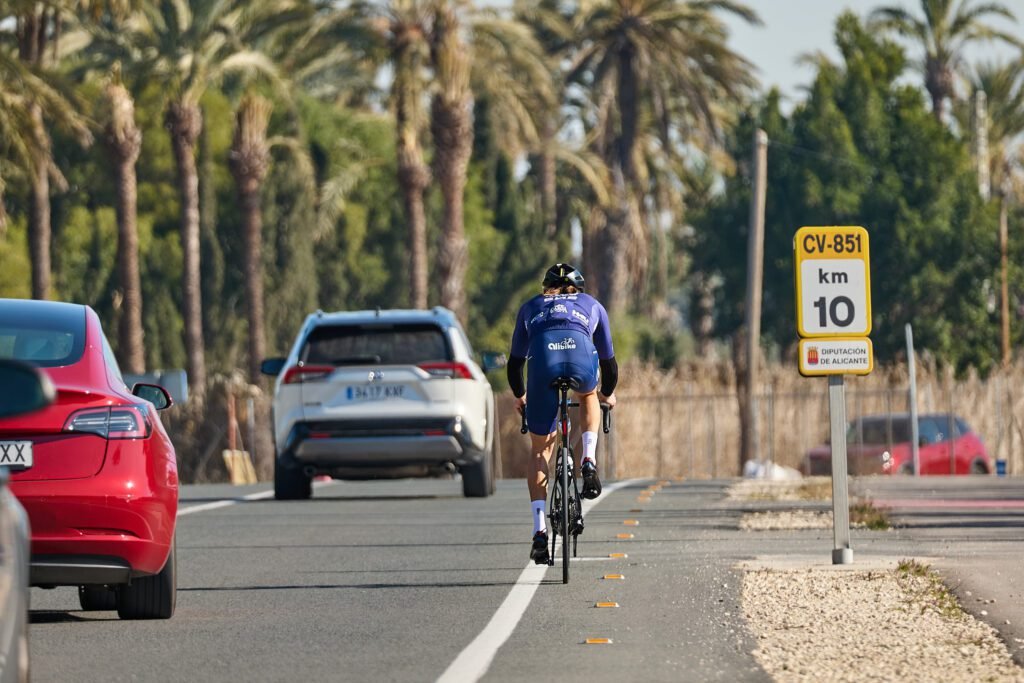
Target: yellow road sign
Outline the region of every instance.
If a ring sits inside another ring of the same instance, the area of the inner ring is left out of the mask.
[[[870,269],[868,232],[862,226],[831,226],[827,227],[801,227],[794,238],[798,331],[800,337],[866,337],[871,331]]]
[[[801,375],[810,377],[832,375],[868,375],[873,369],[873,347],[870,339],[863,337],[854,338],[824,338],[802,339],[799,343],[799,370]]]

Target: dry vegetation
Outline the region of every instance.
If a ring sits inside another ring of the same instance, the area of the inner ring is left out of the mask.
[[[605,463],[613,462],[616,477],[716,478],[737,476],[739,472],[739,413],[732,365],[725,362],[690,364],[668,372],[645,366],[623,366],[611,438],[602,438],[600,448]],[[1024,363],[982,379],[973,374],[957,380],[949,370],[938,369],[925,357],[917,368],[920,412],[954,412],[964,418],[981,437],[993,458],[1007,459],[1009,473],[1024,473],[1024,427],[1020,418],[1024,413]],[[782,466],[798,468],[806,450],[824,441],[828,427],[827,381],[800,377],[793,364],[767,366],[760,393],[761,454]],[[907,368],[897,366],[888,368],[880,367],[869,377],[847,377],[847,417],[877,413],[907,411]],[[519,431],[519,417],[514,413],[509,392],[500,396],[505,477],[523,476],[528,440]]]

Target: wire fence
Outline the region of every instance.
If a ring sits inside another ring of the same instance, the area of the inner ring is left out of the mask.
[[[718,392],[697,391],[698,383],[673,378],[650,385],[662,388],[657,394],[637,393],[635,384],[620,391],[611,434],[599,440],[599,456],[607,473],[616,478],[641,477],[705,479],[736,476],[741,473],[739,400],[734,387]],[[979,435],[993,460],[1005,460],[1008,475],[1024,474],[1024,373],[1019,368],[995,374],[984,380],[974,377],[958,380],[948,374],[923,372],[918,382],[918,413],[950,413],[963,419]],[[791,370],[776,371],[757,394],[756,408],[759,436],[756,445],[759,459],[798,470],[808,450],[825,442],[829,431],[827,380],[792,377]],[[876,379],[876,383],[889,380],[893,385],[880,387],[859,378],[846,382],[847,419],[871,415],[897,415],[909,412],[907,382],[898,369],[888,377]],[[520,421],[509,396],[502,396],[504,473],[506,477],[525,476],[529,440],[519,432]],[[579,446],[578,418],[573,419],[574,445]]]

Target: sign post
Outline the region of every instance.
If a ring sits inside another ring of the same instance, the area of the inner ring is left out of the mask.
[[[829,400],[834,532],[833,564],[850,564],[854,561],[850,535],[844,374],[865,375],[873,370],[873,348],[869,336],[871,329],[870,274],[868,233],[864,228],[853,226],[832,226],[828,227],[802,227],[797,231],[794,241],[799,349],[799,371],[804,377],[827,376],[829,381]]]

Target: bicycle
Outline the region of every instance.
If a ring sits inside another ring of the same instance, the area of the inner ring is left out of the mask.
[[[581,499],[578,482],[575,475],[572,447],[569,441],[569,408],[579,407],[579,402],[569,402],[568,390],[578,388],[574,380],[567,378],[558,378],[551,384],[559,391],[559,404],[558,431],[560,441],[556,454],[555,478],[556,484],[552,489],[548,516],[551,528],[551,547],[548,564],[553,567],[558,536],[562,536],[562,547],[563,585],[569,581],[570,555],[568,539],[572,535],[572,557],[576,557],[578,536],[584,529]],[[611,425],[610,406],[601,403],[603,433],[609,434]],[[521,433],[528,433],[525,408],[522,415]]]

